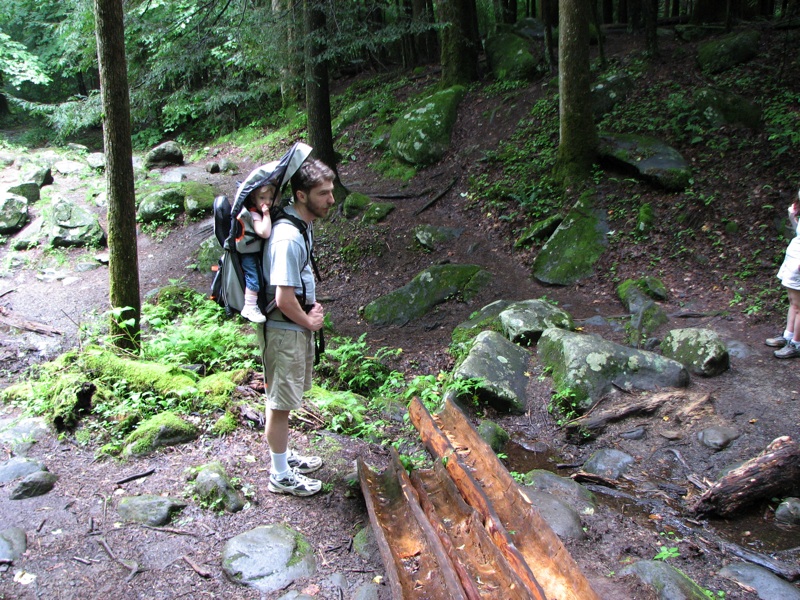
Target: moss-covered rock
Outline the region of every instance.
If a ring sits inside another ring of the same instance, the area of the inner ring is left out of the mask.
[[[234,432],[238,426],[238,421],[235,415],[231,411],[226,411],[211,427],[210,432],[214,435],[221,436],[229,434]]]
[[[522,248],[527,247],[538,241],[546,240],[557,230],[558,226],[562,223],[563,219],[562,215],[556,214],[535,222],[522,231],[515,243],[515,248]]]
[[[430,95],[414,106],[410,110],[397,120],[392,129],[389,143],[392,153],[402,160],[417,166],[424,166],[437,162],[449,147],[452,129],[456,120],[458,106],[466,92],[464,86],[455,86]]]
[[[540,62],[533,54],[531,50],[531,42],[513,33],[499,33],[490,37],[486,40],[485,47],[488,61],[494,78],[499,81],[532,80],[539,72]]]
[[[502,333],[503,327],[499,317],[502,311],[510,305],[510,301],[498,300],[482,308],[471,315],[468,320],[457,325],[452,332],[451,352],[457,361],[468,352],[474,338],[483,331],[494,331]]]
[[[731,124],[743,125],[753,129],[759,129],[762,125],[762,113],[760,108],[745,98],[736,94],[722,90],[710,88],[702,88],[694,93],[693,105],[696,111],[701,114],[712,126],[719,127]]]
[[[230,404],[233,392],[235,391],[236,387],[243,384],[247,377],[247,371],[243,369],[238,370],[219,372],[202,378],[197,382],[197,386],[199,393],[198,408],[206,410],[211,410],[226,409]]]
[[[371,200],[367,195],[357,192],[351,192],[346,198],[343,204],[343,213],[346,218],[352,218],[363,213],[370,204]]]
[[[530,345],[535,343],[539,338],[544,330],[551,327],[558,327],[570,330],[576,329],[571,315],[554,304],[544,299],[531,299],[512,303],[501,312],[499,316],[503,331],[507,338],[513,342],[523,345]]]
[[[634,86],[633,79],[626,73],[618,72],[602,76],[591,86],[591,97],[593,108],[593,112],[596,119],[600,119],[604,115],[610,112],[619,102],[623,101],[632,90]]]
[[[661,344],[662,353],[686,366],[692,373],[703,376],[717,376],[729,368],[729,353],[725,344],[714,330],[700,328],[672,329],[665,337]]]
[[[142,197],[138,204],[137,215],[137,221],[144,223],[163,223],[171,221],[178,214],[184,210],[185,192],[179,185],[172,185],[169,187],[152,191]]]
[[[500,425],[492,421],[484,419],[479,424],[477,430],[478,434],[492,449],[496,453],[501,452],[511,437]]]
[[[215,188],[211,185],[193,181],[185,181],[177,185],[183,192],[184,197],[183,204],[184,211],[189,217],[195,219],[210,214],[213,209],[213,203],[217,193]]]
[[[555,285],[568,285],[592,274],[594,265],[608,245],[606,237],[608,230],[605,212],[594,208],[592,192],[586,192],[581,197],[556,231],[541,249],[533,263],[533,275],[539,282]]]
[[[653,206],[649,203],[644,203],[640,207],[637,214],[636,231],[641,234],[648,234],[651,230],[655,221]]]
[[[474,265],[445,264],[433,266],[421,272],[408,284],[369,303],[364,310],[364,318],[370,323],[376,325],[402,325],[425,314],[435,306],[458,294],[467,300],[489,281],[490,275],[479,267]]]
[[[215,461],[196,468],[194,480],[194,491],[202,505],[213,510],[224,510],[231,513],[239,512],[245,507],[245,501],[241,494],[236,490],[221,463]]]
[[[332,121],[332,133],[335,139],[343,132],[345,128],[354,123],[370,116],[375,110],[376,102],[376,98],[365,98],[357,101],[341,110],[338,116]]]
[[[425,249],[432,251],[445,244],[459,237],[464,232],[463,228],[444,227],[427,224],[422,224],[414,227],[414,236],[418,243]]]
[[[395,208],[395,204],[388,202],[372,202],[365,210],[362,218],[362,222],[368,224],[374,224],[383,221]]]
[[[163,412],[148,419],[138,426],[125,440],[125,455],[130,456],[142,456],[154,451],[158,448],[163,446],[176,445],[194,440],[198,435],[198,430],[194,425],[180,418],[171,412]]]
[[[725,71],[750,60],[758,55],[758,51],[760,39],[760,32],[752,30],[741,32],[734,32],[703,43],[698,47],[698,64],[704,72],[713,74]]]
[[[618,168],[637,174],[643,179],[670,191],[683,191],[690,183],[692,174],[689,164],[678,151],[656,138],[644,135],[603,133],[600,137],[598,153],[602,162],[614,168]]]

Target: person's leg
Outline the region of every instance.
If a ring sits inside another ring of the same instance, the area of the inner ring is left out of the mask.
[[[272,463],[271,472],[279,476],[284,474],[289,470],[289,466],[287,462],[288,426],[289,410],[280,410],[268,409],[267,413],[266,434],[267,441],[269,446]]]
[[[245,279],[245,283],[244,306],[241,312],[241,315],[252,322],[259,323],[263,323],[266,319],[257,306],[258,294],[260,287],[259,282],[258,265],[255,254],[243,254],[241,257],[241,264]]]
[[[791,340],[782,348],[774,352],[775,358],[793,358],[800,357],[800,290],[788,289],[788,292],[790,305],[787,317],[787,327],[786,334],[792,333]]]

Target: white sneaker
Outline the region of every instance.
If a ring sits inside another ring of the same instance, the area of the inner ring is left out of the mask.
[[[310,496],[320,492],[323,483],[319,480],[307,477],[301,474],[295,469],[291,469],[280,479],[272,472],[269,477],[268,490],[273,493],[285,494],[289,494],[297,496]]]
[[[245,306],[240,313],[242,317],[254,323],[263,323],[266,321],[266,317],[261,313],[257,306]]]
[[[292,450],[289,450],[287,456],[287,460],[289,467],[302,474],[306,474],[315,471],[321,467],[323,463],[322,459],[318,456],[305,456],[297,454]]]

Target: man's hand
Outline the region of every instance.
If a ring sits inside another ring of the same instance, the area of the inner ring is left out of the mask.
[[[315,303],[311,309],[308,314],[309,322],[309,326],[308,328],[312,331],[316,331],[320,330],[323,326],[324,321],[324,317],[323,308],[321,304]]]

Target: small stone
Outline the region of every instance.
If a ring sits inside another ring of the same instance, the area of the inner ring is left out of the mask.
[[[9,497],[12,500],[16,500],[25,499],[46,494],[53,488],[59,477],[47,471],[39,471],[26,476],[11,493]]]

